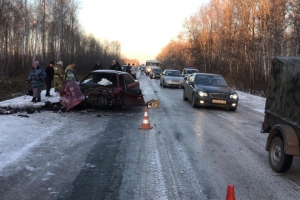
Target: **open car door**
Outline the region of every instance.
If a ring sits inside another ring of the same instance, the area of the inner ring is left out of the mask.
[[[144,106],[146,105],[144,100],[142,92],[140,89],[139,82],[134,80],[129,74],[124,74],[120,81],[122,82],[123,81],[125,82],[125,87],[119,92],[121,92],[122,104],[125,106]],[[123,78],[124,80],[122,80]]]

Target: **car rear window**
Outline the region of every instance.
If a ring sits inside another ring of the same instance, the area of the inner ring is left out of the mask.
[[[199,72],[199,70],[193,69],[189,70],[186,70],[187,75],[188,74],[191,74]]]

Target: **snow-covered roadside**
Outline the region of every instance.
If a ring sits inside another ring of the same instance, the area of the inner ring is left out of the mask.
[[[0,102],[0,107],[6,107],[10,106],[12,108],[18,108],[35,107],[39,107],[45,104],[44,103],[44,102],[49,101],[54,103],[55,102],[59,102],[59,93],[54,92],[54,91],[53,87],[50,92],[50,93],[52,96],[51,97],[47,97],[45,96],[46,92],[44,89],[41,93],[41,98],[42,102],[39,102],[35,103],[31,102],[32,98],[32,96],[23,96],[7,100]]]
[[[239,106],[241,105],[243,106],[259,112],[262,113],[264,113],[265,104],[266,98],[261,97],[252,95],[241,91],[237,91],[237,92],[239,96]]]

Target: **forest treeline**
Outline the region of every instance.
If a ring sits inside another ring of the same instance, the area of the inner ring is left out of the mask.
[[[271,62],[272,58],[276,56],[298,56],[300,51],[300,0],[211,0],[209,3],[202,7],[195,13],[185,20],[183,27],[177,38],[173,40],[166,46],[162,50],[157,57],[162,63],[162,66],[166,68],[173,68],[181,70],[187,66],[198,68],[201,72],[218,73],[222,74],[229,82],[237,88],[254,94],[265,92],[270,70]]]
[[[51,61],[57,62],[61,60],[65,67],[75,60],[77,72],[83,74],[89,72],[93,67],[97,61],[100,61],[102,66],[109,67],[114,59],[121,61],[121,44],[117,41],[101,40],[91,35],[87,35],[80,24],[78,15],[81,3],[77,0],[0,0],[0,77],[10,78],[22,75],[27,76],[34,60],[38,60],[44,68]]]

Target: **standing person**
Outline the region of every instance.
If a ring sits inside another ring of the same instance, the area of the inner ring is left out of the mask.
[[[123,71],[118,69],[121,68],[120,65],[117,64],[116,60],[114,60],[113,59],[112,64],[109,69],[112,70],[116,70]]]
[[[65,71],[65,80],[69,80],[67,81],[73,80],[78,81],[74,68],[75,68],[76,64],[77,63],[73,62],[68,66],[67,67]]]
[[[46,77],[46,84],[47,90],[46,88],[46,93],[45,97],[46,96],[50,97],[51,96],[50,94],[51,84],[53,80],[54,76],[54,70],[53,65],[54,67],[54,62],[51,61],[49,64],[49,65],[45,70],[47,76]]]
[[[26,84],[31,83],[33,92],[33,97],[31,101],[32,102],[40,102],[41,100],[41,88],[42,88],[47,75],[46,74],[43,68],[39,66],[39,62],[38,61],[34,61],[32,69],[31,69],[28,77],[26,81]]]
[[[126,68],[126,72],[130,74],[131,74],[131,67],[129,62]]]
[[[64,74],[63,63],[64,62],[60,61],[59,62],[58,61],[54,67],[54,88],[55,92],[57,92],[61,90],[63,84]]]
[[[98,70],[103,69],[103,68],[100,63],[100,61],[97,61],[97,62],[93,68],[93,70]]]
[[[119,63],[117,61],[116,63],[116,67],[118,71],[122,71],[122,69]]]
[[[109,68],[111,70],[116,70],[116,61],[114,60],[113,59],[112,64]]]
[[[136,79],[136,72],[137,68],[133,65],[135,64],[133,62],[131,69],[130,68],[131,72],[131,76],[135,79]]]
[[[71,62],[71,64],[66,67],[65,72],[66,74],[69,69],[75,70],[74,69],[76,65],[76,63],[75,62]]]

